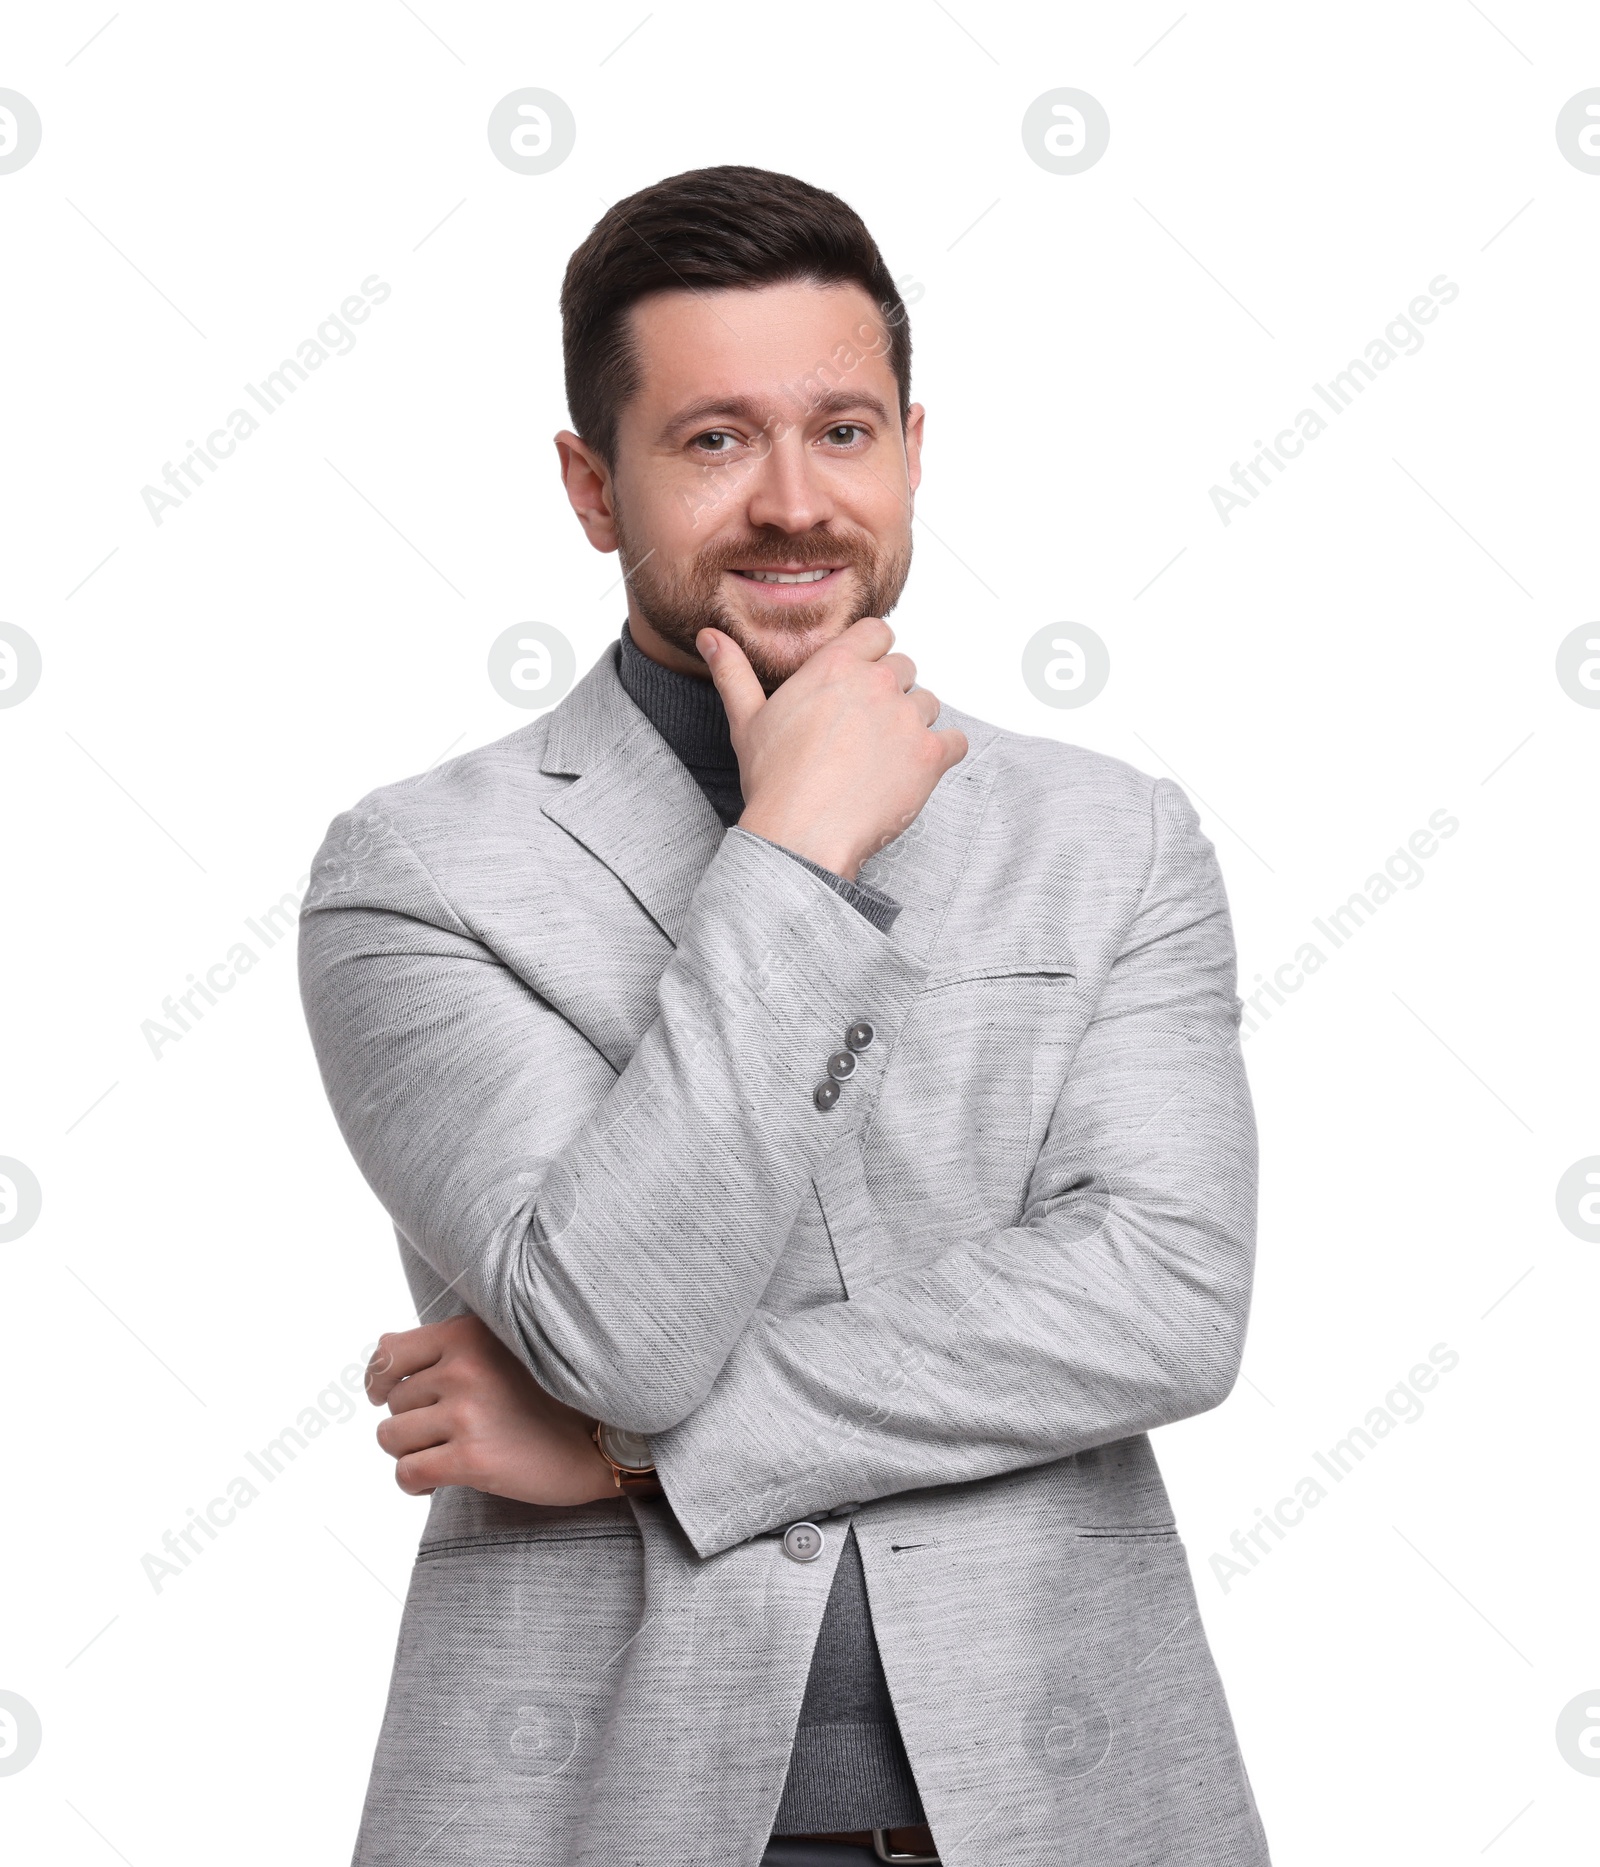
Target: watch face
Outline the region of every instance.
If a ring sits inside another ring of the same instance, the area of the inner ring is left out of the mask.
[[[627,1470],[648,1471],[655,1469],[647,1438],[643,1435],[603,1424],[600,1431],[600,1443],[605,1454],[618,1465]]]

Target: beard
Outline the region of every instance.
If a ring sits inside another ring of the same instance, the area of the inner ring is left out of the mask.
[[[660,552],[637,552],[630,543],[620,509],[614,515],[619,548],[632,598],[644,620],[672,645],[699,660],[694,638],[703,627],[716,627],[738,643],[768,696],[823,642],[810,639],[830,605],[822,603],[775,611],[760,633],[752,632],[728,603],[722,577],[732,568],[791,567],[842,563],[855,584],[843,618],[825,639],[831,639],[863,616],[887,617],[902,595],[913,555],[909,526],[902,543],[882,548],[865,534],[816,531],[795,536],[775,527],[757,527],[746,539],[716,540],[682,564],[666,563]]]

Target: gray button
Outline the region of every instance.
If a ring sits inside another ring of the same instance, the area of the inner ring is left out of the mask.
[[[869,1022],[860,1021],[853,1024],[846,1033],[845,1042],[850,1051],[856,1052],[864,1050],[873,1042],[875,1034],[874,1028]]]
[[[813,1100],[816,1107],[823,1111],[831,1109],[837,1101],[840,1093],[838,1084],[829,1078],[818,1083],[813,1092]]]
[[[843,1081],[853,1074],[856,1067],[856,1057],[847,1049],[831,1055],[827,1063],[828,1075],[836,1081]]]
[[[815,1523],[803,1521],[790,1525],[783,1534],[782,1545],[785,1555],[798,1562],[814,1562],[823,1553],[824,1543],[823,1533]]]

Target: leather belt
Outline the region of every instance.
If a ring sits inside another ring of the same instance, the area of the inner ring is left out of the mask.
[[[877,1860],[895,1863],[930,1863],[937,1867],[940,1862],[931,1828],[925,1824],[842,1833],[773,1836],[773,1840],[844,1844],[873,1848]]]

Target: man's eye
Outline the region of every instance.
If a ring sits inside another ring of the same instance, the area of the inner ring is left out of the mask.
[[[701,451],[712,453],[729,452],[736,443],[736,437],[728,431],[713,430],[696,437],[692,445]]]
[[[855,437],[865,433],[864,428],[857,424],[844,423],[836,425],[827,431],[826,438],[836,445],[847,446],[853,444]]]

